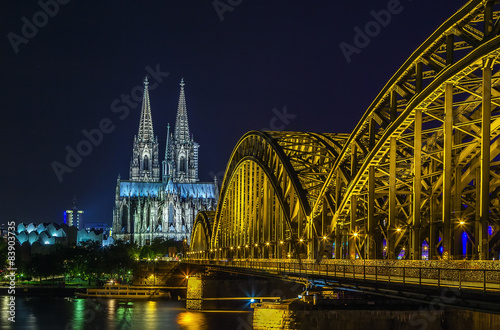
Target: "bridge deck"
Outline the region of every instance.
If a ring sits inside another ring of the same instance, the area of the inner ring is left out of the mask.
[[[189,260],[190,263],[236,269],[243,272],[247,271],[255,271],[285,277],[296,277],[304,280],[310,276],[316,279],[348,279],[374,282],[397,283],[403,285],[438,287],[445,287],[463,289],[480,290],[484,292],[500,292],[500,262],[460,262],[433,262],[418,262],[374,260],[330,260],[319,263],[308,260],[300,262],[296,260],[269,260],[263,259],[241,260]]]

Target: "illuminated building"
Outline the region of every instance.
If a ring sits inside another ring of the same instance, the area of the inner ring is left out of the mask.
[[[75,226],[78,230],[82,229],[83,225],[83,221],[84,211],[77,208],[76,199],[76,197],[74,197],[73,202],[73,208],[69,209],[64,212],[64,223],[71,227],[71,226]]]
[[[134,136],[133,151],[129,174],[129,180],[122,180],[118,176],[115,195],[115,205],[113,213],[113,238],[136,242],[141,246],[150,244],[155,237],[178,240],[189,239],[196,214],[200,211],[215,209],[217,201],[218,191],[216,182],[200,183],[198,177],[198,144],[194,141],[189,129],[183,80],[180,84],[180,92],[174,133],[169,132],[171,126],[167,125],[165,156],[160,169],[158,137],[154,136],[147,77],[144,82],[144,91],[138,135]]]

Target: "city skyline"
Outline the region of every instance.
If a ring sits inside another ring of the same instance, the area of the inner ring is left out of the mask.
[[[242,135],[251,129],[262,129],[349,133],[386,82],[417,46],[448,17],[465,3],[446,2],[430,14],[426,11],[431,1],[376,1],[362,4],[345,1],[334,4],[320,2],[306,6],[302,2],[270,3],[241,2],[231,7],[225,0],[195,4],[176,3],[151,6],[132,3],[118,7],[97,2],[43,1],[29,4],[3,3],[1,27],[4,38],[1,50],[5,65],[1,69],[2,84],[6,102],[0,129],[6,161],[2,162],[2,184],[0,223],[12,220],[23,222],[61,221],[75,194],[89,221],[111,223],[114,191],[118,174],[127,177],[132,145],[139,118],[142,81],[146,75],[151,79],[150,97],[154,128],[163,151],[167,124],[174,125],[177,106],[178,83],[184,76],[191,126],[196,141],[203,141],[200,151],[200,181],[211,181],[213,176],[221,176],[234,146]],[[82,141],[93,149],[70,165],[66,158],[70,149],[75,150]],[[357,40],[355,35],[379,21],[379,29],[363,40]],[[72,169],[58,177],[54,170],[54,161]],[[90,134],[98,127],[103,136]],[[389,18],[380,13],[393,10]],[[426,24],[420,24],[425,13]]]

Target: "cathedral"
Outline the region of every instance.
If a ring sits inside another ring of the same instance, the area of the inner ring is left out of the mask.
[[[180,241],[185,239],[189,241],[194,221],[198,212],[208,210],[215,210],[218,196],[218,189],[217,182],[201,183],[198,178],[198,152],[199,144],[195,143],[189,129],[183,79],[180,84],[180,93],[174,130],[173,135],[170,131],[170,125],[167,125],[165,156],[164,160],[160,163],[158,138],[154,134],[148,87],[148,81],[146,76],[144,83],[144,90],[138,134],[134,137],[132,155],[129,173],[129,180],[122,180],[118,176],[115,195],[115,204],[113,212],[113,238],[136,243],[140,246],[149,245],[156,237]]]

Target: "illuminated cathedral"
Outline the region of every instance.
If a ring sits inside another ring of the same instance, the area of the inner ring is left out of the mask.
[[[115,195],[115,204],[113,212],[113,238],[137,243],[139,246],[148,245],[156,238],[172,239],[180,241],[185,239],[189,241],[194,221],[198,212],[208,210],[215,210],[218,196],[217,182],[201,183],[198,178],[198,152],[199,144],[194,141],[189,129],[183,79],[180,84],[180,93],[174,130],[173,135],[170,131],[170,125],[167,125],[165,156],[164,160],[160,163],[158,138],[154,135],[148,87],[147,76],[144,82],[144,90],[138,134],[134,138],[132,156],[129,173],[129,180],[122,180],[118,176]]]

